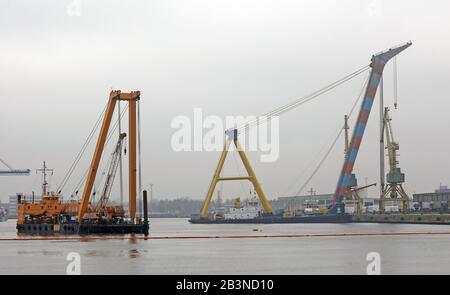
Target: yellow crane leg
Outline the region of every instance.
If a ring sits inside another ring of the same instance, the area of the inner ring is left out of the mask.
[[[136,164],[136,100],[132,99],[133,100],[129,100],[129,210],[130,218],[134,223],[136,212],[136,197],[137,193],[136,184],[137,173]]]
[[[273,213],[273,210],[262,189],[258,180],[248,159],[245,153],[237,139],[234,139],[234,143],[236,147],[241,159],[248,174],[251,178],[250,179],[258,195],[264,209],[265,213]]]
[[[208,208],[210,203],[216,186],[218,181],[219,181],[220,175],[222,169],[228,152],[229,146],[231,142],[230,140],[227,140],[224,145],[224,147],[213,177],[213,179],[211,183],[208,191],[207,196],[203,204],[201,211],[201,215],[202,217],[206,217]]]

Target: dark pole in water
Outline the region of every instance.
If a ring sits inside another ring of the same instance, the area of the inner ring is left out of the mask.
[[[145,189],[143,192],[143,201],[144,225],[144,235],[147,236],[148,236],[149,232],[149,228],[148,213],[147,195],[147,191]]]

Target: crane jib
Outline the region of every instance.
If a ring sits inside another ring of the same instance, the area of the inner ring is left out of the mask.
[[[403,45],[378,54],[372,57],[370,78],[365,93],[353,133],[349,148],[350,150],[344,162],[339,178],[333,201],[333,207],[341,203],[348,188],[349,182],[362,140],[373,103],[375,98],[376,92],[380,82],[384,67],[389,60],[410,46],[413,43],[409,42]]]

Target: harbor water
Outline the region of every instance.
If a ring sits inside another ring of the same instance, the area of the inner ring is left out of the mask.
[[[128,238],[124,239],[79,239],[74,236],[72,240],[57,239],[45,240],[31,240],[26,236],[17,236],[15,228],[15,219],[0,223],[0,274],[65,274],[69,263],[67,259],[68,253],[79,253],[81,274],[228,274],[232,275],[251,274],[366,274],[369,263],[367,255],[374,252],[379,254],[381,274],[450,274],[450,226],[443,225],[383,224],[257,224],[220,224],[194,225],[182,218],[161,218],[150,220],[150,240]]]

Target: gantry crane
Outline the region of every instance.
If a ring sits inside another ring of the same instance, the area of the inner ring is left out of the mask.
[[[410,42],[402,45],[374,55],[372,57],[370,66],[371,70],[369,79],[365,93],[350,143],[349,148],[348,155],[345,159],[338,181],[333,200],[333,204],[330,209],[330,213],[344,213],[344,206],[343,201],[347,192],[353,169],[363,137],[364,133],[376,94],[383,72],[384,68],[388,61],[413,44]]]
[[[137,158],[137,130],[136,126],[137,116],[137,103],[140,98],[140,92],[136,91],[128,93],[123,93],[119,90],[115,90],[110,93],[109,99],[98,138],[97,144],[94,153],[88,173],[87,179],[84,188],[79,210],[78,211],[78,221],[81,223],[85,214],[87,211],[94,183],[108,133],[114,111],[117,101],[127,101],[129,105],[128,125],[129,129],[128,135],[129,153],[129,217],[135,223],[136,211],[137,179],[137,170],[136,166]]]
[[[379,206],[380,212],[385,212],[386,201],[392,201],[400,203],[399,209],[405,213],[409,211],[409,198],[402,185],[405,181],[405,175],[401,171],[400,167],[398,167],[397,152],[399,149],[399,144],[394,139],[391,122],[392,119],[389,114],[389,108],[386,106],[384,113],[383,128],[382,133],[385,132],[386,140],[386,148],[388,152],[389,166],[389,171],[387,174],[387,184],[382,189]]]
[[[26,176],[30,175],[30,169],[16,169],[11,166],[6,162],[2,159],[0,157],[0,162],[4,164],[8,169],[7,170],[3,169],[0,170],[0,176]]]

